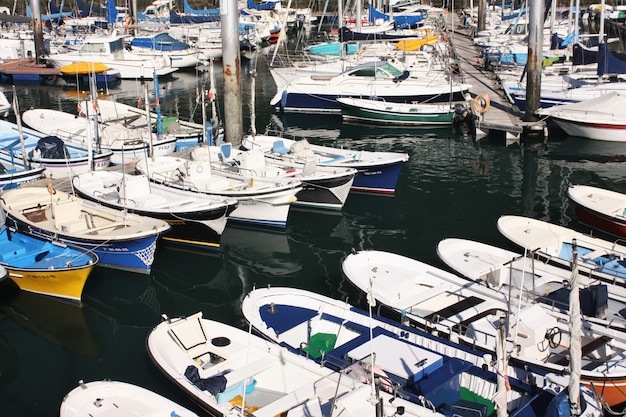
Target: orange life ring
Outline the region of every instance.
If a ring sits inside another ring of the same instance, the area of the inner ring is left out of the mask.
[[[489,110],[490,106],[490,99],[488,95],[478,95],[474,98],[473,102],[473,106],[477,113],[482,114],[483,114]]]

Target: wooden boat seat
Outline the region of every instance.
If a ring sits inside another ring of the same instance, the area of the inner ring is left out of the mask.
[[[612,338],[608,336],[601,336],[600,338],[594,339],[582,347],[581,352],[582,350],[582,357],[586,356],[600,348],[609,342]],[[556,364],[564,366],[569,364],[569,356],[564,356]]]
[[[86,229],[87,227],[86,219],[83,218],[80,203],[76,201],[71,201],[67,202],[61,203],[54,207],[54,214],[55,228],[60,231],[66,233],[72,233]]]

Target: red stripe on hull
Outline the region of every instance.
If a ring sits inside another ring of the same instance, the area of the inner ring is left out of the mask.
[[[606,216],[586,208],[580,205],[576,205],[574,210],[579,221],[592,227],[618,237],[626,238],[626,222],[620,221],[611,217]]]

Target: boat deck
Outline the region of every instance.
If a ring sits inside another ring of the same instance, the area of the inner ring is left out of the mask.
[[[486,112],[478,116],[477,125],[477,137],[487,133],[500,132],[504,133],[507,139],[507,144],[520,141],[523,135],[538,132],[545,133],[545,123],[541,121],[523,122],[523,115],[516,106],[510,103],[495,74],[484,67],[479,48],[474,45],[470,30],[460,27],[461,19],[455,13],[448,13],[448,22],[450,42],[457,59],[464,82],[473,85],[470,91],[472,98],[489,96],[490,106]]]

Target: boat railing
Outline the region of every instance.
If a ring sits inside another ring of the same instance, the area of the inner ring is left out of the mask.
[[[182,173],[175,178],[172,177],[173,173],[177,170],[173,171],[169,171],[167,174],[161,173],[152,173],[152,178],[155,182],[164,184],[162,185],[172,186],[176,188],[180,188],[191,191],[196,192],[200,192],[196,185],[194,183],[184,180]]]

